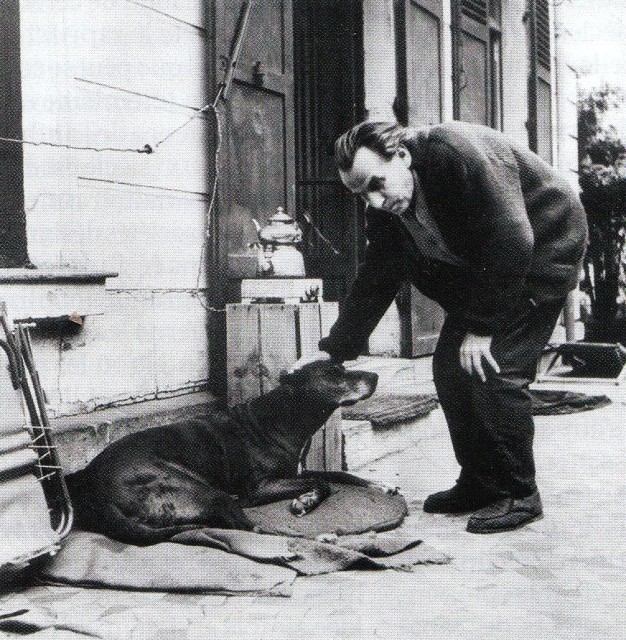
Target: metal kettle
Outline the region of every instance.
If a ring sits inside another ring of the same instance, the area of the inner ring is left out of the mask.
[[[305,277],[305,272],[303,256],[297,246],[302,240],[302,230],[294,219],[285,213],[283,207],[278,207],[276,213],[270,217],[267,225],[262,227],[256,219],[252,219],[257,231],[258,239],[258,257],[257,274],[264,277]]]

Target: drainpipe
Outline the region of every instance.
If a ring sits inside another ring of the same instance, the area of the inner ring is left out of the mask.
[[[537,11],[536,0],[528,0],[527,11],[529,47],[530,57],[530,64],[528,80],[528,113],[527,126],[529,147],[533,152],[537,153],[538,149],[537,117],[537,67],[538,63],[537,58]]]
[[[451,28],[452,62],[452,78],[453,94],[452,99],[453,105],[453,120],[459,120],[461,115],[460,102],[460,96],[462,77],[462,39],[462,17],[461,0],[451,0]]]
[[[551,61],[552,113],[552,134],[553,164],[559,171],[564,172],[568,171],[567,162],[564,149],[561,144],[564,133],[562,129],[566,126],[565,119],[566,115],[564,103],[567,99],[565,78],[560,75],[565,68],[566,58],[566,48],[562,32],[557,33],[557,21],[559,30],[563,27],[557,19],[558,6],[550,1],[549,8]],[[578,301],[578,290],[576,289],[568,294],[563,313],[563,322],[565,329],[566,342],[576,342],[576,325],[578,313],[577,309]]]

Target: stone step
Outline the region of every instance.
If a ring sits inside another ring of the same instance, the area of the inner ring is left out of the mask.
[[[440,422],[445,423],[445,419],[439,407],[426,416],[385,428],[373,428],[369,421],[361,420],[342,420],[342,426],[344,441],[344,457],[348,471],[358,471],[372,462],[406,449],[425,439]]]
[[[216,401],[208,392],[197,392],[180,396],[151,400],[133,404],[102,409],[91,413],[53,419],[51,425],[53,440],[58,449],[61,466],[66,473],[73,472],[83,467],[110,443],[128,434],[140,431],[155,426],[172,423],[183,418],[189,418],[204,412]]]

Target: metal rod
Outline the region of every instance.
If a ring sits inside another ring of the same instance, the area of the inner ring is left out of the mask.
[[[223,100],[227,99],[229,93],[244,37],[246,32],[253,3],[252,0],[247,0],[242,7],[240,19],[238,23],[233,46],[230,53],[223,81],[220,86],[218,94]]]

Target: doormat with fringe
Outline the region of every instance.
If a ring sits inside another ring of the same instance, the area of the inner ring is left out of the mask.
[[[439,406],[436,394],[410,394],[376,393],[368,399],[359,402],[352,406],[342,408],[342,418],[349,420],[369,420],[374,428],[382,428],[395,425],[428,415],[431,411]]]
[[[352,407],[342,407],[342,418],[349,420],[369,420],[374,428],[383,428],[392,426],[428,415],[431,411],[439,406],[437,394],[413,394],[375,393],[372,397],[357,403]],[[559,390],[540,390],[532,389],[531,394],[533,415],[560,415],[581,412],[603,407],[611,404],[611,400],[605,395],[595,395]]]

